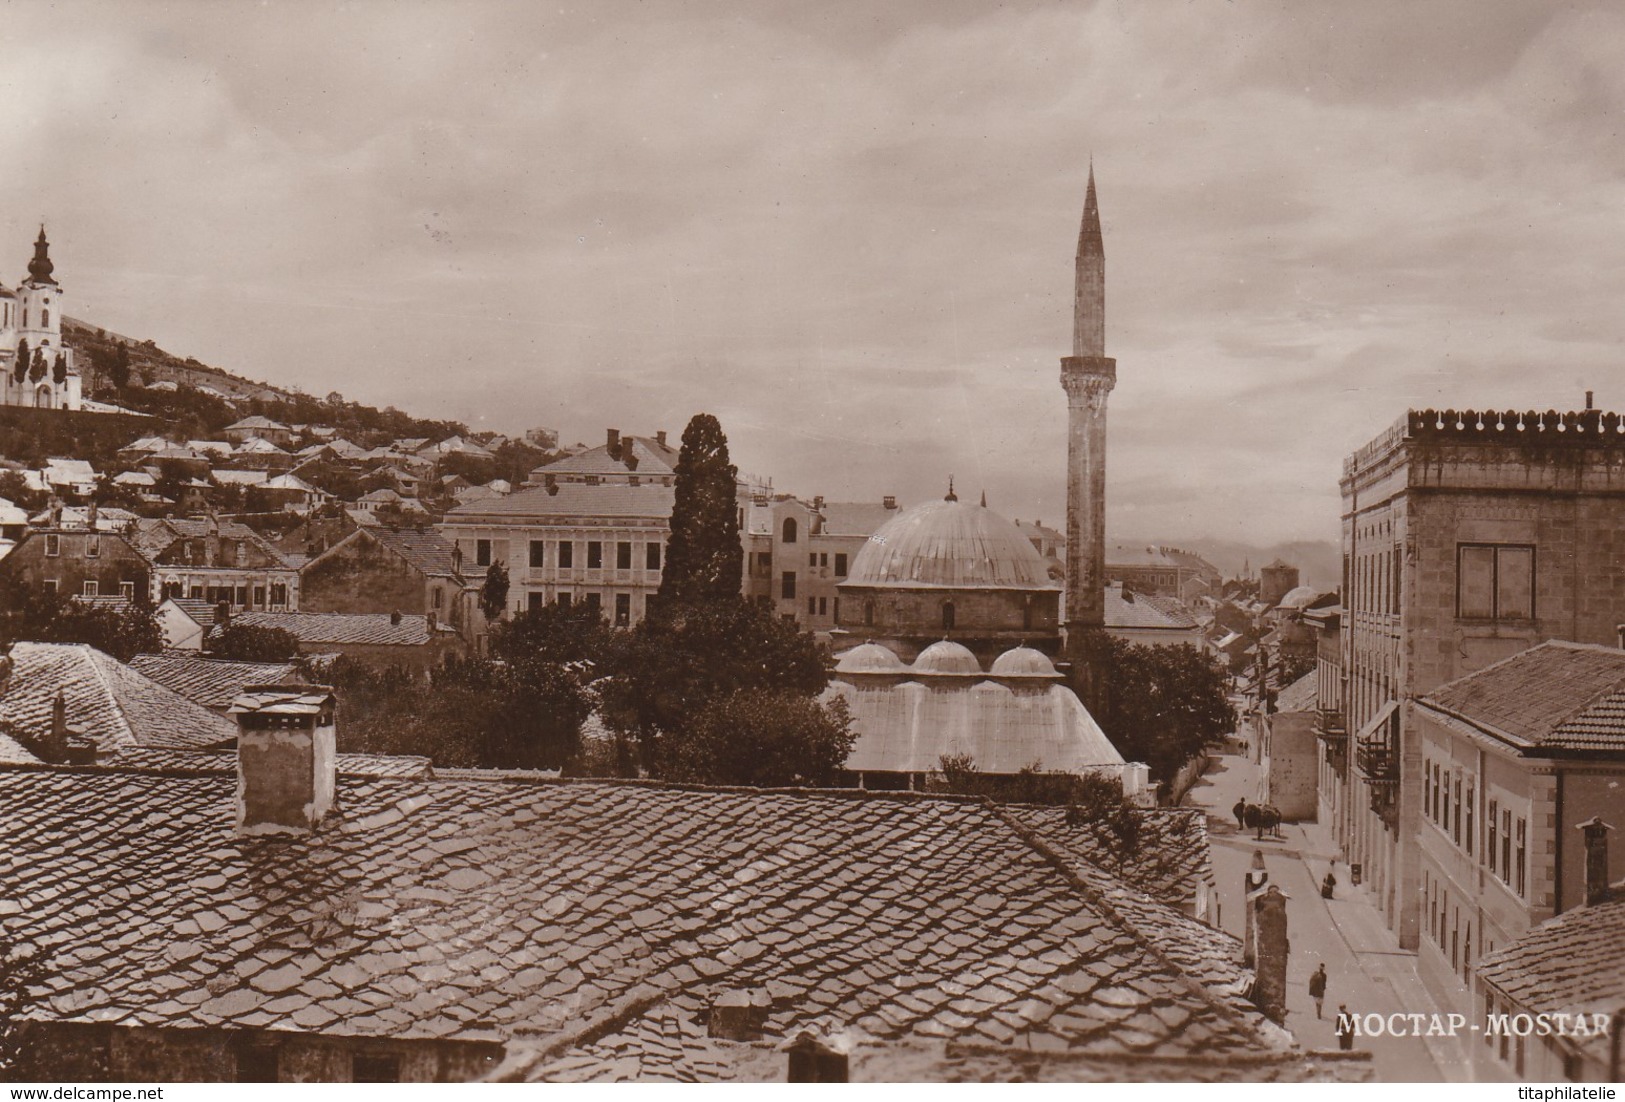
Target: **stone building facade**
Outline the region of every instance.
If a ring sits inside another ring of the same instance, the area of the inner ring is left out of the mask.
[[[48,527],[27,530],[18,544],[0,562],[0,579],[27,590],[38,588],[64,596],[122,596],[133,599],[139,595],[151,595],[151,564],[121,533],[62,527]]]
[[[1422,812],[1423,755],[1409,702],[1434,688],[1552,638],[1617,646],[1625,603],[1625,438],[1620,415],[1590,410],[1578,413],[1414,410],[1345,461],[1340,484],[1343,504],[1342,733],[1327,743],[1336,812],[1332,825],[1340,845],[1405,947],[1416,947],[1423,925],[1418,846]]]
[[[753,495],[740,530],[745,549],[744,595],[771,604],[781,617],[793,620],[808,631],[829,632],[837,626],[840,613],[840,585],[849,575],[853,564],[873,534],[899,512],[895,496],[878,503],[835,503],[816,496],[810,502],[787,495],[762,494]]]

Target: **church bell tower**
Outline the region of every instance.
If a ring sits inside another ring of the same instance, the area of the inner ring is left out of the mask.
[[[1107,399],[1116,381],[1116,361],[1104,355],[1104,253],[1093,172],[1091,165],[1077,251],[1072,355],[1062,358],[1061,382],[1067,396],[1069,419],[1067,502],[1066,604],[1065,617],[1070,642],[1085,632],[1104,627],[1105,551],[1105,484]]]

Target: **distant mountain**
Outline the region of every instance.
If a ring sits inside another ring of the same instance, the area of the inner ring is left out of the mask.
[[[1215,539],[1188,539],[1182,540],[1152,539],[1140,540],[1114,537],[1112,543],[1131,545],[1139,544],[1176,546],[1200,555],[1215,566],[1228,578],[1241,576],[1245,566],[1255,578],[1260,567],[1278,558],[1299,568],[1301,583],[1329,591],[1341,585],[1341,548],[1335,541],[1298,541],[1267,545],[1251,545],[1235,541]]]

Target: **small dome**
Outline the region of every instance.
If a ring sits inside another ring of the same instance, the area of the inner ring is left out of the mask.
[[[9,289],[2,284],[0,284],[0,299],[6,299],[15,300],[16,296],[14,292]]]
[[[902,674],[908,672],[899,657],[888,648],[874,643],[864,643],[840,655],[835,666],[836,673],[855,674]]]
[[[1047,563],[1016,525],[986,507],[950,499],[919,504],[881,526],[859,552],[843,585],[863,587],[928,588],[980,588],[1030,590],[1053,590],[1060,587],[1050,576]]]
[[[951,641],[944,640],[933,644],[920,652],[911,669],[917,674],[934,675],[982,676],[980,665],[972,652],[962,645]]]
[[[1001,654],[992,665],[989,675],[1000,678],[1059,678],[1060,676],[1050,659],[1040,651],[1027,647],[1016,647]]]

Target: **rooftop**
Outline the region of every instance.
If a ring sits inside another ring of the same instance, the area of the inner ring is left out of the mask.
[[[962,799],[668,787],[640,783],[340,778],[337,809],[317,834],[296,840],[240,836],[233,830],[233,771],[143,772],[0,767],[0,801],[15,811],[8,846],[0,856],[0,903],[16,936],[54,952],[36,1016],[141,1027],[262,1028],[353,1036],[505,1042],[509,1078],[539,1078],[558,1057],[589,1057],[609,1037],[701,1011],[718,990],[766,990],[768,1040],[836,1029],[869,1044],[945,1039],[1109,1057],[1280,1056],[1283,1036],[1175,964],[1164,934],[1182,919],[1152,904],[1133,919],[984,801]]]
[[[1562,751],[1625,752],[1625,650],[1552,640],[1437,688],[1422,699],[1421,706],[1465,722],[1526,752]]]
[[[592,485],[571,482],[521,489],[502,497],[457,505],[446,514],[447,521],[477,523],[487,517],[509,520],[514,518],[590,516],[669,519],[673,507],[675,491],[673,487],[644,484],[634,486],[622,483]]]
[[[396,624],[391,613],[322,613],[249,611],[232,614],[232,625],[278,628],[293,633],[302,644],[333,645],[421,646],[428,644],[434,635],[450,629],[430,629],[427,616],[422,614],[404,614]]]
[[[138,654],[131,659],[130,668],[199,705],[217,711],[225,709],[245,685],[282,683],[298,676],[297,668],[292,663],[267,663],[243,662],[206,658],[193,651],[169,651],[159,654]]]
[[[1196,621],[1177,598],[1144,595],[1114,584],[1106,587],[1104,606],[1105,624],[1108,629],[1158,629],[1174,631],[1188,631],[1197,627]]]
[[[1048,564],[1016,526],[984,506],[951,499],[924,502],[897,515],[877,529],[855,557],[843,586],[861,587],[1047,590],[1058,589],[1060,584],[1050,578]]]

